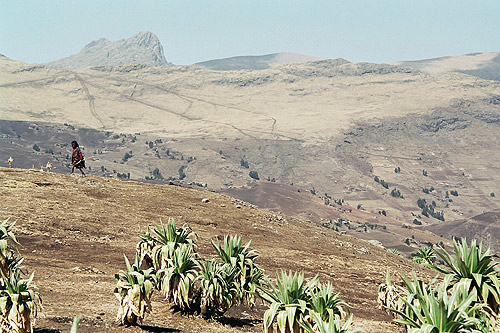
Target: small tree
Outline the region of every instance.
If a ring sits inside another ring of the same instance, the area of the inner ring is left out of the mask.
[[[246,161],[242,158],[240,162],[240,165],[243,166],[243,167],[248,169],[249,168],[249,164],[248,161]]]
[[[182,180],[186,178],[186,173],[185,175],[184,169],[188,167],[184,165],[182,165],[179,169],[178,171],[179,175],[179,179]]]
[[[37,151],[38,153],[40,150],[40,149],[38,145],[36,144],[33,145],[33,150]]]
[[[259,180],[259,176],[257,171],[251,171],[250,170],[249,175],[252,179]]]
[[[127,162],[127,160],[131,158],[132,157],[133,157],[132,151],[128,151],[130,152],[126,152],[122,160],[123,162]]]

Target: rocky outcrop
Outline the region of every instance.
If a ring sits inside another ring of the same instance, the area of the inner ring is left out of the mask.
[[[77,54],[48,63],[48,66],[72,70],[77,69],[101,66],[145,65],[150,66],[159,66],[170,65],[165,58],[162,45],[156,35],[150,32],[141,32],[129,38],[113,42],[103,38],[89,43]]]

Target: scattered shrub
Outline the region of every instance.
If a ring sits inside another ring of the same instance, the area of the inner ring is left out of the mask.
[[[249,175],[252,179],[259,180],[259,176],[257,171],[251,171],[250,170]]]

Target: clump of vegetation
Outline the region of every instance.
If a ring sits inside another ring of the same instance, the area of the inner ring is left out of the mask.
[[[132,151],[127,152],[125,153],[123,158],[122,159],[122,160],[124,163],[128,161],[129,159],[133,157]]]
[[[147,313],[151,312],[151,297],[156,284],[156,276],[154,270],[150,268],[146,270],[141,270],[141,264],[137,255],[135,255],[134,265],[130,265],[128,258],[124,255],[127,271],[120,270],[115,276],[116,284],[114,293],[120,303],[117,318],[121,325],[135,325],[141,323]]]
[[[428,175],[428,171],[424,169],[422,171],[423,176],[427,177]]]
[[[42,300],[38,292],[32,283],[34,276],[33,272],[27,279],[23,277],[23,273],[20,266],[24,259],[16,257],[16,253],[9,245],[9,241],[18,244],[17,240],[12,230],[15,223],[9,223],[9,218],[0,223],[0,270],[1,274],[0,285],[0,329],[2,332],[33,333],[33,329],[38,312],[41,308]]]
[[[385,309],[395,317],[395,321],[403,325],[406,331],[413,332],[492,332],[497,330],[500,311],[500,272],[489,249],[484,251],[482,245],[472,241],[469,246],[465,238],[459,242],[453,239],[454,255],[441,248],[435,252],[443,262],[443,266],[436,266],[433,262],[435,253],[428,249],[419,254],[426,265],[436,270],[443,275],[437,276],[429,283],[418,279],[414,270],[411,277],[402,276],[403,286],[391,284],[388,272],[386,283],[379,286],[379,307]]]
[[[458,196],[459,195],[457,190],[451,190],[449,193],[454,196]]]
[[[187,167],[188,166],[182,165],[178,170],[179,175],[179,179],[182,180],[186,178],[186,175],[184,171]]]
[[[391,196],[394,197],[404,199],[404,197],[398,189],[394,188],[393,188],[391,192]]]
[[[117,176],[118,178],[123,179],[130,179],[130,173],[119,173],[118,171]]]
[[[248,161],[247,161],[242,158],[240,162],[240,165],[243,166],[243,167],[248,169],[249,168],[249,164]]]
[[[389,187],[388,183],[386,182],[382,179],[381,179],[377,176],[375,176],[374,179],[374,181],[378,183],[384,187],[384,188],[388,189]]]
[[[401,172],[401,168],[399,166],[395,168],[394,171],[396,173],[400,173]]]
[[[490,195],[490,197],[495,197],[495,193],[493,192],[491,192]]]
[[[420,197],[417,201],[417,203],[418,207],[422,209],[422,215],[428,217],[430,216],[439,220],[444,221],[445,221],[444,216],[444,212],[435,211],[436,204],[434,200],[431,204],[427,204],[426,200],[421,198]]]
[[[163,180],[164,178],[159,169],[157,168],[156,168],[151,172],[151,176],[146,176],[145,179],[148,180]]]
[[[413,221],[413,224],[418,225],[422,225],[422,222],[415,218]]]
[[[268,280],[265,288],[261,288],[263,292],[262,297],[271,305],[264,315],[264,332],[273,332],[275,326],[281,332],[300,332],[304,330],[307,332],[335,332],[328,329],[343,329],[343,332],[350,332],[351,316],[342,326],[341,321],[345,316],[344,308],[347,304],[339,298],[339,295],[334,293],[331,283],[324,284],[320,284],[318,275],[308,281],[305,280],[303,273],[282,271],[276,274],[276,286]]]
[[[251,171],[250,170],[249,175],[252,179],[258,180],[260,179],[257,171]]]
[[[422,191],[427,194],[429,194],[434,191],[434,187],[431,186],[430,188],[423,188]]]
[[[344,309],[347,305],[333,290],[332,283],[322,284],[317,276],[306,282],[303,273],[282,272],[277,274],[277,287],[272,283],[255,261],[258,257],[257,252],[250,248],[251,241],[243,245],[240,235],[227,235],[221,240],[217,239],[210,241],[217,254],[216,258],[201,258],[196,252],[196,236],[188,226],[177,228],[173,219],[165,225],[161,223],[138,233],[141,239],[136,248],[137,252],[133,266],[125,256],[126,270],[115,275],[117,283],[115,294],[120,303],[117,317],[121,324],[135,325],[141,323],[147,313],[151,311],[151,297],[155,290],[159,290],[173,307],[188,313],[201,313],[203,317],[209,319],[218,318],[235,305],[243,305],[254,307],[258,298],[271,304],[264,315],[264,332],[271,332],[276,325],[282,332],[353,332],[350,328],[352,317],[347,318]],[[142,265],[150,266],[146,270],[140,269]]]
[[[38,152],[40,151],[40,147],[36,144],[34,144],[32,148],[34,148],[32,149]]]
[[[436,256],[434,250],[430,247],[424,247],[420,249],[413,255],[413,259],[412,259],[415,263],[424,264],[430,265],[434,263]]]

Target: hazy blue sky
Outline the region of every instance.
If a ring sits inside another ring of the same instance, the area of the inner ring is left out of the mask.
[[[167,60],[177,64],[189,64],[199,61],[239,55],[264,54],[285,51],[332,58],[341,57],[354,61],[389,62],[486,51],[500,51],[500,0],[405,0],[285,1],[261,0],[139,1],[88,0],[78,1],[42,1],[0,0],[0,52],[12,58],[29,62],[47,62],[79,52],[90,41],[104,37],[113,41],[126,38],[140,31],[153,31],[162,42]]]

